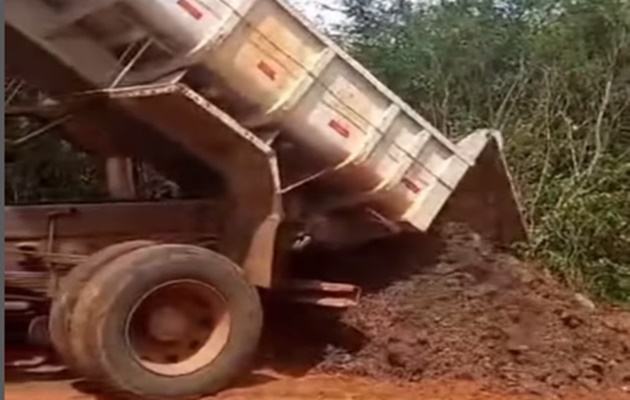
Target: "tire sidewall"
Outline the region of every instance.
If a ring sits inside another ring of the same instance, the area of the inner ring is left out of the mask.
[[[74,267],[61,283],[59,290],[52,303],[49,315],[49,331],[53,345],[67,366],[73,369],[80,369],[72,353],[70,339],[70,331],[71,317],[76,305],[82,288],[89,279],[96,274],[102,266],[113,261],[117,258],[135,250],[156,244],[147,240],[135,240],[115,244],[104,248],[92,254],[82,263]]]
[[[153,397],[191,396],[215,392],[229,383],[235,376],[236,372],[245,369],[257,346],[262,328],[262,312],[257,292],[245,279],[238,268],[227,258],[208,250],[189,246],[165,245],[136,251],[117,261],[116,271],[103,271],[100,284],[107,292],[107,296],[103,296],[93,303],[91,315],[100,316],[93,324],[88,324],[85,338],[89,348],[93,349],[104,374],[117,387],[121,387],[135,394]],[[129,315],[135,305],[144,295],[160,285],[177,280],[192,280],[211,285],[225,298],[230,316],[230,333],[226,344],[213,362],[190,374],[177,377],[161,376],[144,368],[136,359],[126,340],[126,326]]]

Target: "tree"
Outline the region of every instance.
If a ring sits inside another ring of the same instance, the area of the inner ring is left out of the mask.
[[[395,91],[449,135],[456,137],[479,127],[498,127],[506,136],[509,160],[522,192],[534,240],[529,247],[529,255],[542,258],[571,284],[587,286],[599,294],[617,300],[630,302],[630,3],[624,0],[453,0],[434,3],[386,0],[343,0],[349,20],[343,28],[347,48]]]

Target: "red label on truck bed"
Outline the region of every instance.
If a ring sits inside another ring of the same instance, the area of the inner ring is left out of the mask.
[[[274,80],[276,79],[276,71],[268,64],[264,61],[261,61],[257,64],[257,68],[265,74],[269,79]]]
[[[201,10],[191,1],[193,0],[177,0],[177,4],[190,14],[192,17],[198,20],[202,18],[203,14]]]
[[[346,138],[350,136],[350,129],[340,122],[340,121],[333,119],[334,120],[330,120],[328,125],[334,130],[342,136]]]
[[[413,181],[408,178],[403,178],[402,182],[405,186],[405,187],[411,191],[416,194],[420,192],[422,189],[421,185]]]

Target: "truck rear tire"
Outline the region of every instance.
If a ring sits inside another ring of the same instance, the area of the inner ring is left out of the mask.
[[[207,249],[185,245],[156,245],[131,252],[102,267],[81,291],[71,322],[72,348],[79,365],[89,376],[116,391],[149,398],[178,399],[215,393],[225,387],[248,369],[256,351],[262,328],[262,309],[256,289],[247,282],[240,269],[227,258]]]
[[[135,240],[115,244],[102,249],[89,256],[85,261],[74,267],[62,281],[58,292],[54,298],[50,309],[49,328],[50,339],[56,351],[67,366],[72,369],[77,369],[76,363],[72,354],[69,336],[70,319],[77,302],[80,290],[99,269],[119,257],[135,250],[155,244],[154,242],[145,240]]]

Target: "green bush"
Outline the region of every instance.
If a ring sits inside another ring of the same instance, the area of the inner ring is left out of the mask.
[[[630,3],[622,0],[451,0],[429,5],[425,2],[343,0],[350,21],[340,28],[344,45],[393,89],[450,136],[457,137],[479,127],[499,128],[506,137],[508,159],[523,196],[526,215],[533,238],[527,249],[528,256],[542,259],[569,283],[615,301],[630,302]]]

